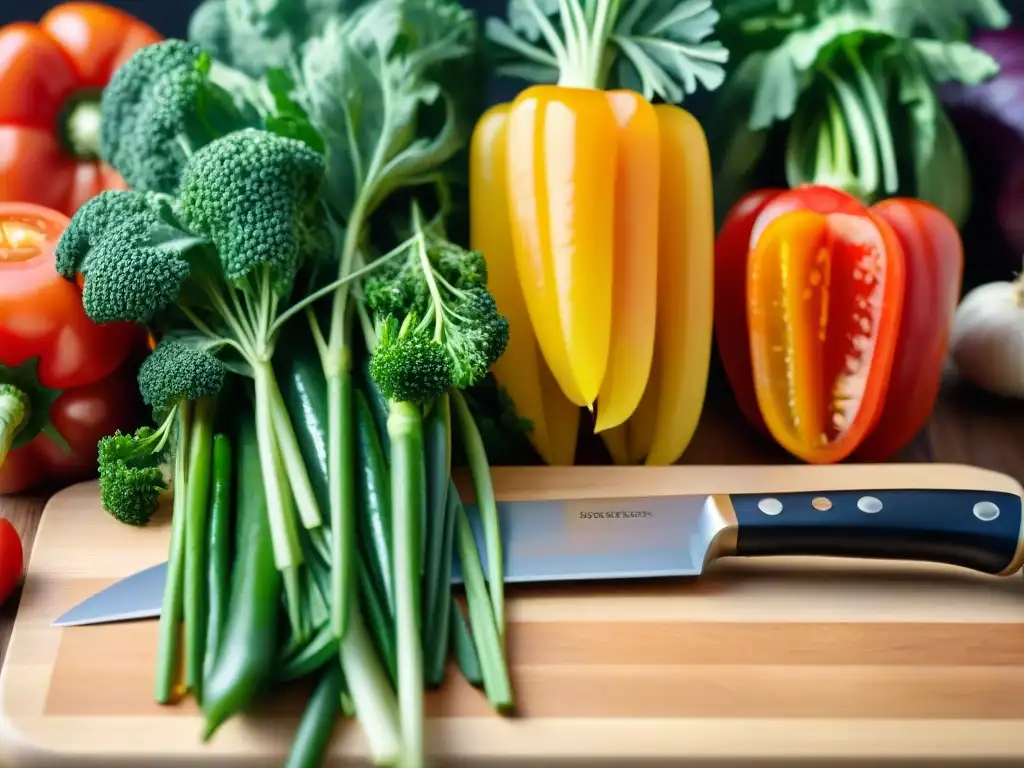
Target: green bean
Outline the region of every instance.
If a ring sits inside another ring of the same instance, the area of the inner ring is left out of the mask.
[[[441,644],[441,651],[447,651],[447,629],[441,626],[449,621],[440,609],[444,591],[450,591],[450,582],[444,582],[443,553],[447,498],[451,475],[451,427],[449,398],[447,394],[436,400],[423,423],[427,487],[426,519],[422,527],[424,543],[423,552],[425,597],[424,606],[424,645],[426,660],[427,683],[432,685],[439,684],[443,678],[443,666],[440,679],[436,679],[431,662],[436,656],[435,647]]]
[[[390,484],[387,465],[367,397],[360,389],[355,392],[355,417],[357,433],[359,507],[360,511],[359,532],[364,565],[370,568],[373,577],[385,602],[387,616],[394,617],[394,594],[391,539],[392,531]]]
[[[360,561],[357,565],[361,602],[370,625],[370,632],[378,651],[381,655],[392,682],[397,685],[396,649],[395,644],[394,625],[389,616],[372,578],[363,562],[360,554]]]
[[[435,633],[425,647],[427,684],[437,686],[443,682],[449,653],[453,606],[451,587],[454,551],[455,525],[461,502],[458,491],[450,477],[446,499],[442,539],[437,603],[434,609],[436,616]]]
[[[230,573],[233,548],[231,537],[232,507],[231,498],[233,474],[234,469],[230,438],[220,432],[213,439],[213,471],[208,536],[207,585],[207,629],[204,656],[203,674],[205,680],[211,673],[219,646],[227,607],[230,585]]]
[[[343,687],[343,675],[339,663],[332,663],[325,670],[308,702],[285,763],[285,768],[315,768],[324,764],[324,760],[341,710],[341,698]]]
[[[260,460],[255,423],[250,414],[242,418],[239,431],[236,544],[237,555],[231,579],[231,591],[221,645],[210,677],[207,681],[201,705],[206,719],[204,738],[208,739],[218,727],[230,717],[245,710],[258,692],[272,677],[277,656],[282,599],[282,575],[276,566],[269,528],[266,497],[260,471]]]

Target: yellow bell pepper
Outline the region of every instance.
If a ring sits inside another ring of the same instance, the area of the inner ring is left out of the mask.
[[[694,117],[678,107],[659,105],[654,108],[660,130],[661,187],[656,209],[659,213],[657,322],[653,369],[639,406],[628,423],[602,435],[616,463],[672,464],[682,456],[696,429],[704,403],[712,347],[713,303],[714,221],[710,159],[704,131]]]
[[[653,95],[676,103],[699,82],[711,89],[721,82],[726,52],[718,43],[704,41],[718,16],[701,4],[674,9],[662,3],[637,12],[618,0],[565,0],[556,6],[531,6],[529,25],[520,12],[515,30],[499,20],[487,27],[493,41],[528,60],[528,67],[554,69],[556,84],[527,86],[512,102],[488,110],[477,126],[471,150],[471,224],[474,245],[488,259],[499,308],[509,317],[512,355],[508,351],[494,370],[521,415],[534,423],[533,443],[548,450],[578,421],[580,406],[595,410],[594,431],[602,435],[616,462],[674,463],[689,444],[702,409],[712,342],[713,221],[710,166],[705,135],[692,115],[672,103],[652,106]],[[551,416],[551,404],[567,402],[577,409],[571,422]],[[603,90],[613,70],[625,82],[640,88]],[[513,269],[519,293],[497,282],[509,279]],[[562,397],[541,384],[548,374]],[[647,54],[656,43],[658,60]]]
[[[580,409],[563,395],[541,354],[531,324],[517,276],[509,222],[504,148],[507,140],[507,104],[490,109],[479,121],[472,136],[470,156],[470,239],[472,248],[486,254],[489,287],[499,310],[509,320],[510,336],[505,352],[492,367],[492,373],[516,406],[517,414],[533,423],[529,439],[541,458],[549,465],[572,465],[575,456]]]

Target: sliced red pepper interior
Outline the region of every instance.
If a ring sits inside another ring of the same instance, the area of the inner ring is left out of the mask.
[[[891,367],[902,296],[902,254],[871,216],[796,210],[781,215],[765,229],[751,255],[748,278],[752,365],[758,400],[768,428],[784,448],[807,461],[837,461],[850,453],[877,420]]]

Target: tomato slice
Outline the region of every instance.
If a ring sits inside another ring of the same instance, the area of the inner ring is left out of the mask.
[[[141,332],[137,327],[128,323],[94,324],[83,310],[79,286],[60,277],[55,268],[55,247],[69,220],[65,215],[49,208],[25,203],[0,203],[0,365],[15,366],[39,356],[38,374],[41,383],[48,388],[61,390],[90,383],[106,377],[123,363]]]

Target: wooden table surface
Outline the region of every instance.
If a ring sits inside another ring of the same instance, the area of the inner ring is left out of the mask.
[[[914,442],[892,460],[912,462],[920,461],[969,464],[1006,473],[1024,484],[1024,401],[1009,401],[991,397],[962,385],[949,378],[930,422]],[[681,463],[702,464],[788,463],[795,461],[775,445],[755,434],[743,419],[731,398],[712,396],[706,406],[698,432]],[[49,496],[45,491],[0,498],[0,516],[10,519],[21,536],[27,560],[30,554],[41,513]],[[19,590],[0,609],[0,666],[2,666],[20,598]],[[712,383],[712,393],[725,391],[720,384]]]

